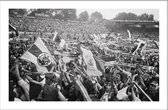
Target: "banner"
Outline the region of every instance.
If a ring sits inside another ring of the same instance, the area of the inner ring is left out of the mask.
[[[29,62],[30,62],[34,63],[36,67],[38,72],[52,72],[54,68],[53,65],[54,67],[55,62],[52,55],[51,55],[49,51],[39,36],[34,43],[20,58]]]
[[[122,66],[135,68],[136,66],[136,64],[126,63],[122,63],[114,61],[109,61],[111,62],[105,62],[105,64],[103,65],[108,66],[115,65]],[[150,70],[154,70],[156,68],[152,66],[140,65],[142,68],[142,69],[146,69],[145,70],[147,69]]]
[[[98,69],[97,65],[98,65],[95,60],[91,51],[80,46],[80,50],[82,51],[82,56],[85,63],[87,67],[87,70],[86,71],[89,76],[101,76],[102,74],[102,72]]]

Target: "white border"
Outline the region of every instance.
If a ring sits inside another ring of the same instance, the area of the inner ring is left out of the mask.
[[[1,12],[1,24],[0,22],[1,30],[1,44],[0,42],[1,48],[1,62],[0,83],[0,105],[1,109],[166,109],[167,105],[167,35],[167,12],[166,8],[167,2],[165,1],[104,1],[106,2],[100,1],[1,1],[1,6],[0,4]],[[8,102],[8,9],[10,8],[86,8],[93,9],[98,8],[107,9],[132,9],[130,8],[139,9],[159,9],[160,31],[160,101],[158,102]]]

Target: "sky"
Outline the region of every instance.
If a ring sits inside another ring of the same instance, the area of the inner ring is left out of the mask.
[[[140,15],[144,13],[151,14],[155,15],[154,16],[154,20],[159,20],[159,10],[157,9],[77,9],[77,17],[81,12],[86,11],[90,14],[89,15],[94,12],[96,11],[100,12],[103,16],[103,18],[110,19],[114,18],[118,13],[123,12],[130,13],[128,12],[134,13],[138,15]]]

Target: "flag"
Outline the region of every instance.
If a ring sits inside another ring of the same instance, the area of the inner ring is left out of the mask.
[[[62,49],[65,45],[65,40],[63,39],[62,38],[59,44],[59,45]]]
[[[132,101],[141,101],[135,94],[133,87],[132,86],[131,91]]]
[[[99,35],[97,35],[93,34],[94,38],[93,42],[94,41],[97,45],[100,45],[100,40],[101,40]]]
[[[131,34],[129,30],[127,30],[129,38],[130,40],[131,38]]]
[[[98,69],[98,65],[93,56],[92,52],[90,50],[86,49],[81,46],[80,47],[80,51],[81,49],[83,59],[87,67],[86,71],[89,76],[101,76],[102,74],[102,72]]]
[[[74,59],[70,57],[66,57],[66,56],[62,58],[63,62],[68,63],[73,60],[74,60]]]
[[[60,44],[61,40],[61,38],[59,34],[55,31],[53,37],[52,41],[58,43],[56,44]]]
[[[159,49],[159,43],[157,41],[153,41],[157,48]]]
[[[59,36],[58,34],[55,30],[54,35],[52,41],[57,43],[57,45],[59,45],[62,49],[65,45],[65,40],[60,38],[60,34]]]
[[[107,34],[100,34],[101,38],[106,38]]]
[[[104,67],[106,62],[100,58],[95,56],[94,55],[95,62],[96,60],[97,69],[103,73],[104,73]]]
[[[51,72],[53,71],[55,62],[53,56],[52,56],[47,48],[39,36],[34,43],[20,58],[29,62],[30,62],[34,63],[36,67],[38,72]]]
[[[145,41],[143,41],[139,39],[136,41],[139,41],[138,45],[134,48],[133,47],[132,55],[136,55],[134,54],[139,50],[140,50],[140,54],[139,52],[140,55],[143,49],[144,50],[145,45],[146,45]]]
[[[102,57],[100,58],[106,62],[115,61],[116,57],[115,59],[115,56],[106,56],[108,57],[104,56],[100,56]]]
[[[55,31],[54,34],[52,41],[55,41],[58,33]]]
[[[126,93],[126,92],[128,88],[128,86],[126,86],[126,87],[118,91],[117,96],[116,96],[118,100],[121,100],[128,96]]]

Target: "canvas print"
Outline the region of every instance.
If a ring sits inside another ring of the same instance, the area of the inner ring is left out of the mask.
[[[49,9],[43,8],[45,9],[11,9],[8,10],[9,14],[9,97],[8,101],[70,101],[128,101],[159,101],[159,13],[158,9],[75,9],[77,8],[69,9],[60,9],[56,8]]]

